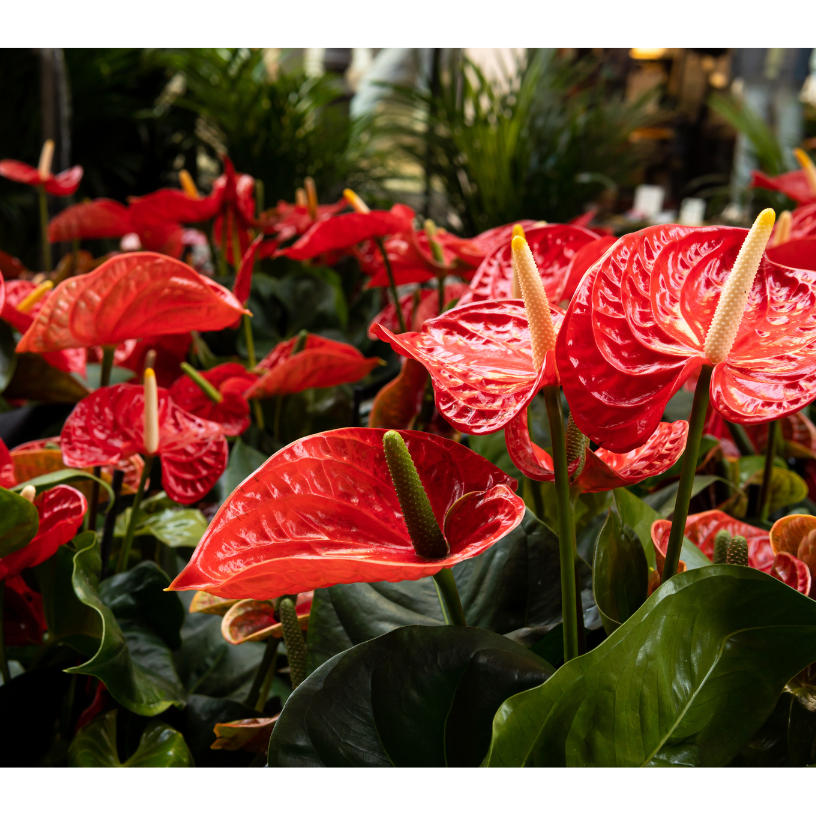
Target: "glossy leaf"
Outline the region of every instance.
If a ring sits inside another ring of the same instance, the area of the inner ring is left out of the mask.
[[[294,355],[290,354],[298,338],[293,338],[276,346],[256,367],[261,379],[248,387],[244,394],[248,398],[267,398],[272,396],[297,393],[309,388],[326,388],[360,380],[383,362],[378,358],[365,358],[354,346],[310,334],[303,350]]]
[[[396,335],[377,323],[372,326],[373,334],[390,344],[399,354],[419,361],[431,375],[438,410],[454,428],[465,433],[488,434],[500,429],[522,412],[542,386],[558,382],[553,359],[549,353],[545,364],[538,373],[534,368],[527,315],[521,300],[507,300],[496,302],[473,303],[453,309],[425,323],[421,331]],[[563,315],[556,306],[551,308],[556,331]]]
[[[243,481],[266,462],[268,457],[246,443],[242,439],[238,439],[233,446],[229,458],[228,465],[219,479],[217,486],[221,494],[222,500],[227,498]]]
[[[75,403],[87,396],[90,390],[78,379],[65,371],[51,365],[44,356],[32,353],[19,353],[16,357],[17,363],[12,377],[3,394],[4,399],[25,400],[48,402]]]
[[[617,514],[610,512],[598,538],[595,549],[593,569],[593,591],[604,628],[609,635],[635,613],[647,598],[648,590],[648,563],[638,536],[631,527],[622,523]]]
[[[435,515],[449,542],[450,556],[432,561],[417,556],[408,536],[382,448],[383,429],[346,429],[307,436],[278,452],[236,489],[218,512],[188,565],[173,582],[172,589],[203,589],[218,596],[268,599],[335,584],[361,581],[413,579],[429,575],[482,552],[522,522],[524,504],[508,486],[516,482],[461,445],[421,432],[402,433],[428,494]]]
[[[492,744],[485,764],[493,766],[720,766],[728,763],[771,713],[787,680],[816,658],[816,603],[757,570],[733,566],[713,566],[677,575],[668,584],[661,586],[627,622],[594,650],[565,664],[546,684],[508,699],[494,719]]]
[[[65,280],[55,288],[18,344],[17,350],[38,353],[100,345],[115,346],[126,340],[163,334],[171,326],[174,333],[216,330],[232,325],[245,310],[229,291],[199,274],[185,264],[167,256],[149,252],[136,252],[115,256],[90,273]]]
[[[478,765],[488,746],[493,713],[510,694],[539,684],[550,676],[552,668],[534,653],[494,633],[463,627],[407,626],[357,646],[328,661],[293,693],[276,725],[269,746],[269,767],[294,766],[319,767],[401,766],[417,767]]]
[[[32,502],[5,488],[0,487],[0,559],[4,558],[26,546],[34,537],[37,533],[39,525],[39,517],[37,511]]]
[[[801,501],[808,495],[807,483],[795,472],[774,466],[772,473],[770,492],[770,511],[773,512]],[[762,484],[762,472],[757,472],[749,479],[747,484]]]
[[[117,709],[105,714],[84,728],[75,736],[68,750],[68,766],[73,767],[117,768],[128,767],[148,767],[152,768],[189,767],[195,764],[181,733],[163,722],[150,722],[143,733],[136,751],[126,761],[121,761],[118,754],[116,733]]]
[[[107,598],[103,598],[96,580],[101,565],[97,547],[92,544],[75,553],[73,583],[75,592],[80,601],[98,614],[101,624],[101,636],[97,651],[90,660],[77,667],[66,669],[70,673],[93,675],[104,683],[112,697],[121,705],[142,716],[155,716],[173,705],[182,706],[185,700],[185,693],[174,668],[170,647],[156,629],[171,637],[175,629],[177,640],[181,614],[175,625],[165,612],[172,607],[171,597],[178,606],[178,599],[161,591],[160,582],[131,586],[148,569],[166,582],[157,567],[148,562],[127,573],[109,579],[104,588]],[[129,616],[120,624],[110,605],[117,607],[120,614]],[[145,602],[147,596],[152,602]]]
[[[134,534],[138,536],[152,535],[168,547],[186,547],[193,548],[197,545],[207,528],[207,520],[200,511],[190,508],[167,508],[155,513],[140,515]],[[124,536],[131,512],[130,507],[118,517],[114,534],[120,537]]]
[[[97,483],[102,490],[106,491],[108,500],[112,500],[114,495],[111,486],[106,480],[96,477],[91,473],[73,468],[61,468],[20,482],[15,485],[14,490],[18,493],[28,485],[34,486],[39,493],[59,485],[92,481]]]

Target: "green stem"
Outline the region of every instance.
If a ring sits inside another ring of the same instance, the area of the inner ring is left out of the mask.
[[[247,704],[258,711],[262,711],[265,704],[274,674],[278,651],[279,638],[269,638],[266,643],[262,659],[256,671],[251,689],[247,698]]]
[[[464,612],[453,574],[450,568],[444,568],[433,577],[435,582],[448,610],[449,618],[453,625],[467,626]]]
[[[105,346],[103,350],[100,373],[100,388],[109,386],[114,358],[115,347]],[[100,487],[99,482],[94,481],[91,488],[87,527],[91,531],[95,531],[97,526],[97,520],[99,501],[99,491]],[[101,467],[98,466],[93,469],[93,474],[97,479],[101,477]]]
[[[47,196],[44,185],[40,184],[38,188],[40,218],[41,238],[44,272],[52,272],[52,267],[51,247],[48,237],[48,217]]]
[[[4,631],[4,606],[5,580],[0,580],[0,671],[2,674],[4,685],[10,681],[10,672],[5,652]]]
[[[389,286],[395,305],[396,312],[401,334],[407,331],[399,300],[399,297],[391,265],[382,239],[376,238],[376,242],[380,250],[386,270],[389,282]]]
[[[727,426],[741,455],[744,456],[757,454],[756,448],[742,425],[726,421]]]
[[[451,619],[442,593],[438,582],[434,581],[434,585],[436,590],[445,625],[451,625]]]
[[[202,376],[200,372],[195,369],[185,361],[180,364],[181,368],[200,389],[213,403],[217,404],[223,401],[223,395],[208,381]]]
[[[254,371],[257,363],[256,355],[250,317],[249,315],[245,314],[242,321],[247,349],[247,354],[250,371]],[[251,401],[256,422],[260,430],[264,430],[265,425],[262,407],[259,400],[255,399]]]
[[[223,217],[222,222],[219,259],[219,273],[222,277],[228,274],[226,257],[227,239],[227,219]]]
[[[437,277],[438,285],[438,311],[439,315],[443,315],[445,304],[445,284],[444,286],[445,276],[443,275]]]
[[[684,537],[685,527],[706,415],[709,402],[709,391],[712,369],[711,365],[704,365],[701,369],[695,391],[689,424],[688,438],[686,444],[670,534],[662,576],[661,583],[665,583],[676,574]]]
[[[150,473],[154,456],[146,455],[144,461],[144,465],[139,483],[132,507],[123,543],[119,555],[116,568],[116,573],[118,574],[126,570],[136,526],[138,513],[142,500],[146,483]]]
[[[758,505],[759,505],[759,517],[761,521],[767,521],[770,510],[771,492],[774,462],[779,432],[779,420],[774,420],[768,424],[768,437],[766,445],[764,470]]]
[[[552,444],[559,531],[559,553],[561,577],[563,626],[564,636],[564,659],[565,663],[577,656],[579,652],[577,609],[578,605],[575,575],[575,538],[564,426],[560,403],[560,389],[556,386],[548,386],[543,389],[543,394],[549,421]]]

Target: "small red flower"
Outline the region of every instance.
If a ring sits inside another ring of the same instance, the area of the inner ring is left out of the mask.
[[[198,373],[218,390],[223,398],[221,402],[213,402],[189,376],[183,375],[175,381],[169,391],[170,396],[179,407],[190,413],[218,424],[226,436],[239,436],[250,426],[249,404],[242,394],[258,380],[258,376],[248,371],[238,363],[226,363]]]
[[[516,481],[465,447],[433,435],[408,431],[402,433],[432,506],[433,512],[450,546],[450,556],[438,560],[418,557],[411,542],[390,477],[383,449],[384,429],[340,429],[300,439],[274,455],[236,489],[216,515],[186,567],[169,587],[175,590],[202,589],[219,597],[267,599],[342,583],[413,580],[430,575],[480,553],[516,527],[524,516],[524,503],[513,491]]]
[[[63,459],[68,466],[79,468],[112,465],[135,454],[148,456],[144,441],[144,389],[141,385],[121,384],[98,389],[78,403],[64,425],[60,440]],[[190,504],[203,498],[219,478],[227,464],[228,452],[227,442],[219,425],[191,414],[176,405],[165,388],[158,388],[159,445],[155,455],[161,457],[163,486],[170,498],[183,504]]]
[[[113,346],[130,339],[151,337],[172,331],[179,335],[194,330],[204,331],[221,329],[231,325],[245,311],[228,290],[196,272],[184,263],[156,253],[138,252],[113,257],[88,274],[68,279],[59,284],[45,302],[16,348],[18,352],[29,351],[40,353],[99,345]]]
[[[283,243],[304,234],[317,223],[327,220],[338,214],[349,205],[344,198],[334,204],[328,205],[317,205],[314,218],[308,206],[300,204],[291,204],[282,200],[278,202],[275,208],[267,211],[259,217],[259,226],[264,234],[274,234],[278,242]]]
[[[72,195],[76,192],[83,175],[83,168],[78,165],[55,175],[49,171],[43,178],[40,173],[39,169],[16,160],[1,160],[0,165],[0,175],[10,180],[32,186],[38,186],[42,184],[48,194],[62,197]]]
[[[724,284],[748,231],[722,227],[690,228],[670,225],[653,227],[622,237],[598,264],[585,275],[572,300],[557,338],[556,357],[564,391],[579,428],[595,442],[613,451],[624,452],[644,444],[659,423],[668,399],[708,360],[704,348],[707,334]],[[810,319],[816,303],[816,272],[784,267],[763,256],[735,342],[725,361],[714,365],[710,393],[713,406],[727,420],[743,424],[761,423],[793,413],[816,398],[816,324]]]
[[[51,219],[48,228],[48,238],[51,243],[90,239],[117,238],[136,231],[128,207],[110,199],[100,198],[70,206]]]
[[[353,346],[309,333],[304,349],[292,357],[292,351],[297,341],[296,337],[278,344],[255,368],[261,377],[243,394],[249,399],[296,393],[311,388],[326,388],[357,381],[383,362],[378,358],[366,358]]]

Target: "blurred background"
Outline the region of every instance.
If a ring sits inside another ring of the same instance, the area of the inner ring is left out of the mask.
[[[86,171],[74,198],[50,199],[51,214],[73,202],[105,196],[119,201],[166,186],[178,186],[178,171],[188,169],[203,190],[222,171],[218,156],[227,151],[238,169],[264,181],[267,207],[282,199],[290,202],[307,174],[315,179],[321,203],[336,201],[350,185],[372,204],[405,203],[463,237],[523,217],[563,223],[593,208],[596,222],[618,233],[661,222],[746,224],[761,206],[792,207],[782,193],[748,187],[753,168],[774,175],[797,167],[792,150],[816,148],[816,57],[812,49],[314,49],[0,49],[0,85],[4,90],[6,115],[0,119],[0,158],[14,158],[36,165],[44,138],[56,140],[55,172],[80,163]],[[0,179],[0,247],[34,270],[38,263],[38,215],[36,198],[26,186]]]

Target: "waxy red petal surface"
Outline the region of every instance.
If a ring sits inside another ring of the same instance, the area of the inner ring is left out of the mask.
[[[790,240],[783,244],[767,249],[766,254],[768,259],[779,265],[799,269],[816,270],[816,235]]]
[[[414,292],[400,296],[400,306],[406,326],[413,331],[419,331],[426,320],[438,316],[438,289],[420,289]],[[373,340],[378,339],[373,332],[373,324],[379,324],[396,334],[400,332],[396,309],[393,302],[389,300],[388,305],[373,318],[368,334],[369,338]],[[468,285],[464,283],[445,284],[444,295],[445,304],[458,299],[468,290]]]
[[[395,379],[388,383],[379,391],[374,400],[369,417],[369,427],[375,428],[398,429],[406,429],[412,418],[419,412],[422,405],[428,374],[423,365],[412,358],[403,358],[400,374]]]
[[[214,518],[187,566],[171,585],[171,589],[203,589],[217,596],[267,599],[342,583],[412,580],[432,574],[481,552],[520,523],[524,512],[523,501],[512,492],[516,482],[487,461],[462,446],[428,434],[406,431],[402,434],[422,480],[438,522],[448,534],[451,554],[443,559],[425,559],[416,554],[410,542],[384,456],[381,429],[341,429],[300,439],[274,455],[233,492]],[[466,493],[489,494],[470,497],[457,520],[463,520],[462,528],[444,527],[446,514]]]
[[[812,577],[807,565],[797,557],[785,552],[781,552],[776,555],[770,571],[771,575],[804,595],[810,595],[812,581]]]
[[[70,206],[55,216],[49,223],[48,229],[49,241],[53,243],[87,239],[117,238],[135,230],[128,208],[120,203],[109,199],[101,198],[88,202],[84,202]]]
[[[816,195],[810,186],[803,170],[795,170],[771,177],[760,171],[752,171],[752,186],[765,188],[784,193],[788,197],[801,204],[805,204],[816,201]]]
[[[15,476],[14,463],[10,452],[1,438],[0,441],[0,487],[10,488],[17,484],[17,480]]]
[[[58,196],[69,196],[76,192],[83,174],[83,168],[77,165],[56,175],[50,174],[42,182],[38,169],[22,162],[14,160],[2,160],[0,164],[0,175],[13,181],[34,186],[43,183],[47,193]]]
[[[438,410],[453,427],[465,433],[486,434],[499,430],[524,409],[542,386],[557,383],[554,361],[549,354],[540,372],[534,369],[527,316],[521,299],[473,303],[457,307],[425,323],[421,331],[395,335],[379,323],[371,327],[375,335],[389,343],[400,354],[414,358],[431,374]],[[550,307],[557,331],[563,316],[560,309]]]
[[[200,275],[184,263],[155,253],[140,252],[115,256],[89,274],[65,280],[56,287],[43,305],[18,345],[17,351],[45,352],[99,345],[117,345],[125,340],[165,334],[170,327],[177,335],[194,330],[202,331],[217,330],[231,325],[245,310],[227,289]]]

